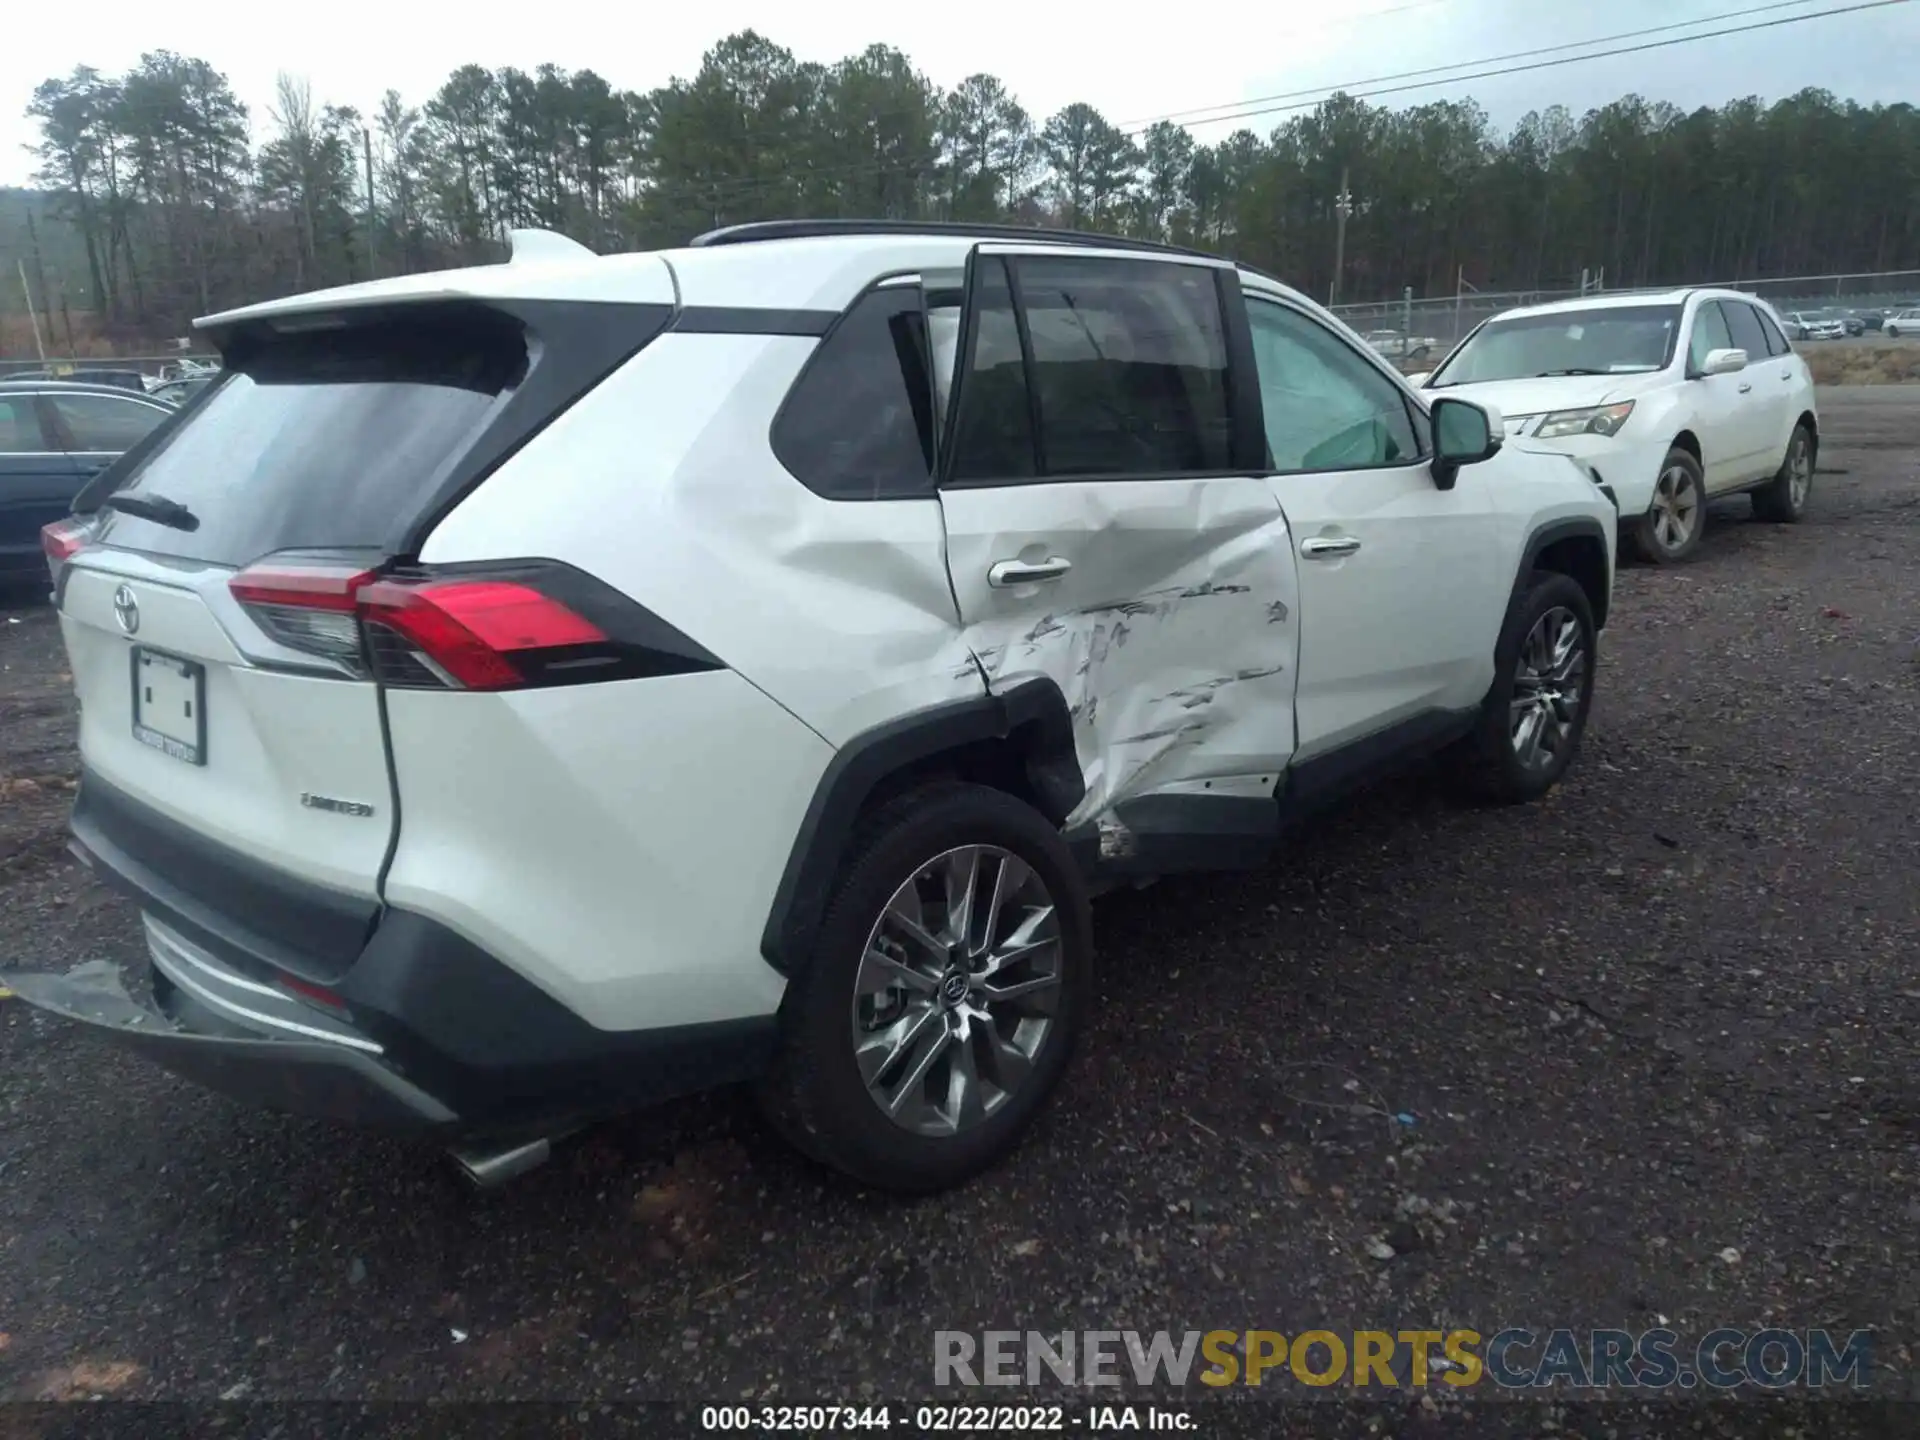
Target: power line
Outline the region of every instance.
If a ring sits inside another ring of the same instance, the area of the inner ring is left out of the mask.
[[[1582,41],[1385,75],[1341,85],[1239,102],[1239,108],[1207,107],[1227,112],[1188,122],[1195,126],[1312,109],[1336,92],[1362,99],[1515,74],[1658,49],[1907,3],[1913,0],[1867,0],[1822,11],[1809,11],[1708,31],[1515,65],[1501,62],[1642,37],[1742,16],[1758,15],[1809,3],[1813,0],[1776,0],[1769,4]],[[657,191],[718,200],[747,197],[780,186],[779,180],[738,178],[684,182],[657,186]],[[845,169],[837,168],[803,172],[806,180],[845,178],[885,173],[886,162]],[[1123,133],[1137,136],[1162,120],[1178,120],[1175,114],[1123,127]],[[939,172],[937,165],[924,172],[913,166],[912,179]],[[1498,66],[1465,74],[1445,74],[1478,66]]]
[[[1350,93],[1357,100],[1450,84],[1498,77],[1629,54],[1640,53],[1706,40],[1910,3],[1914,0],[1862,0],[1858,3],[1822,11],[1785,16],[1748,24],[1611,49],[1446,77],[1441,80],[1421,80]],[[1313,108],[1337,91],[1330,91],[1316,100],[1273,105],[1259,105],[1191,123],[1210,124],[1225,120],[1241,120]]]
[[[1412,11],[1431,8],[1447,0],[1407,0],[1407,2],[1380,9],[1347,14],[1328,22],[1305,26],[1291,27],[1272,38],[1278,41],[1344,29],[1356,24],[1378,20]],[[1172,119],[1176,116],[1153,116],[1143,120],[1127,120],[1118,122],[1123,130],[1138,125],[1150,125],[1162,119]],[[1255,103],[1259,100],[1282,98],[1277,95],[1233,103]],[[1813,3],[1813,0],[1790,0],[1790,3]],[[1205,106],[1200,109],[1216,109],[1220,106]],[[1183,114],[1196,112],[1178,112]]]
[[[1646,36],[1811,4],[1815,0],[1777,0],[1771,3],[1626,32],[1472,60],[1344,82],[1338,85],[1314,87],[1245,99],[1241,101],[1168,113],[1127,124],[1148,126],[1163,122],[1209,123],[1208,111],[1234,111],[1251,106],[1431,75],[1482,65],[1489,65],[1628,40],[1637,40]]]

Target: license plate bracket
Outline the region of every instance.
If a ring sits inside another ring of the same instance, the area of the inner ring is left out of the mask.
[[[132,689],[131,721],[134,739],[190,765],[206,765],[205,667],[198,662],[135,645],[130,654]]]

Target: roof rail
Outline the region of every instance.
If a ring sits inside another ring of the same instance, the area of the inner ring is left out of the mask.
[[[1019,226],[1006,224],[874,219],[794,220],[743,223],[710,231],[694,237],[688,245],[697,248],[790,239],[847,236],[935,236],[1035,242],[1221,259],[1198,249],[1120,236],[1037,226]]]

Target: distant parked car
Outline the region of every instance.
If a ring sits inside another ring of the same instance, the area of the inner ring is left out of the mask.
[[[1700,543],[1709,499],[1748,491],[1758,518],[1780,522],[1798,521],[1810,496],[1819,433],[1811,373],[1790,347],[1770,306],[1738,291],[1704,289],[1612,296],[1506,312],[1478,326],[1423,384],[1428,391],[1459,389],[1462,397],[1493,406],[1503,415],[1510,440],[1563,451],[1595,470],[1616,496],[1624,532],[1644,558],[1657,562],[1680,560]]]
[[[1845,338],[1846,328],[1839,320],[1829,318],[1817,312],[1787,312],[1782,318],[1788,338],[1797,341],[1813,341]]]
[[[1856,312],[1846,311],[1830,317],[1838,319],[1842,325],[1845,333],[1849,337],[1863,336],[1867,328],[1864,318]]]
[[[48,578],[40,534],[42,527],[67,515],[82,485],[171,414],[172,408],[114,386],[43,379],[0,381],[0,583]]]
[[[1364,338],[1366,343],[1375,353],[1392,360],[1411,359],[1422,359],[1439,348],[1439,341],[1432,337],[1409,335],[1394,328],[1369,331]]]
[[[1890,338],[1899,338],[1903,336],[1920,336],[1920,307],[1913,307],[1890,314],[1886,319],[1884,325],[1884,334]]]
[[[1869,332],[1877,332],[1882,329],[1885,317],[1884,312],[1876,309],[1858,312],[1865,330]]]

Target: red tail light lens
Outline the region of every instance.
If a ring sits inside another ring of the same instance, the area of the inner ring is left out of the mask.
[[[43,552],[51,565],[57,567],[65,563],[87,543],[91,533],[91,522],[79,519],[68,519],[52,523],[42,528],[41,541]]]
[[[360,591],[361,615],[368,626],[383,628],[415,647],[415,658],[438,667],[465,689],[513,688],[526,678],[513,661],[514,654],[606,644],[608,636],[597,626],[529,584],[501,580],[452,580],[422,582],[380,581]]]
[[[523,561],[481,573],[403,572],[385,575],[350,566],[262,563],[231,579],[228,589],[272,638],[288,648],[329,658],[385,684],[404,687],[497,690],[713,668],[719,663],[688,642],[683,650],[663,652],[651,645],[615,638],[620,625],[635,615],[660,624],[620,594],[563,565]]]

